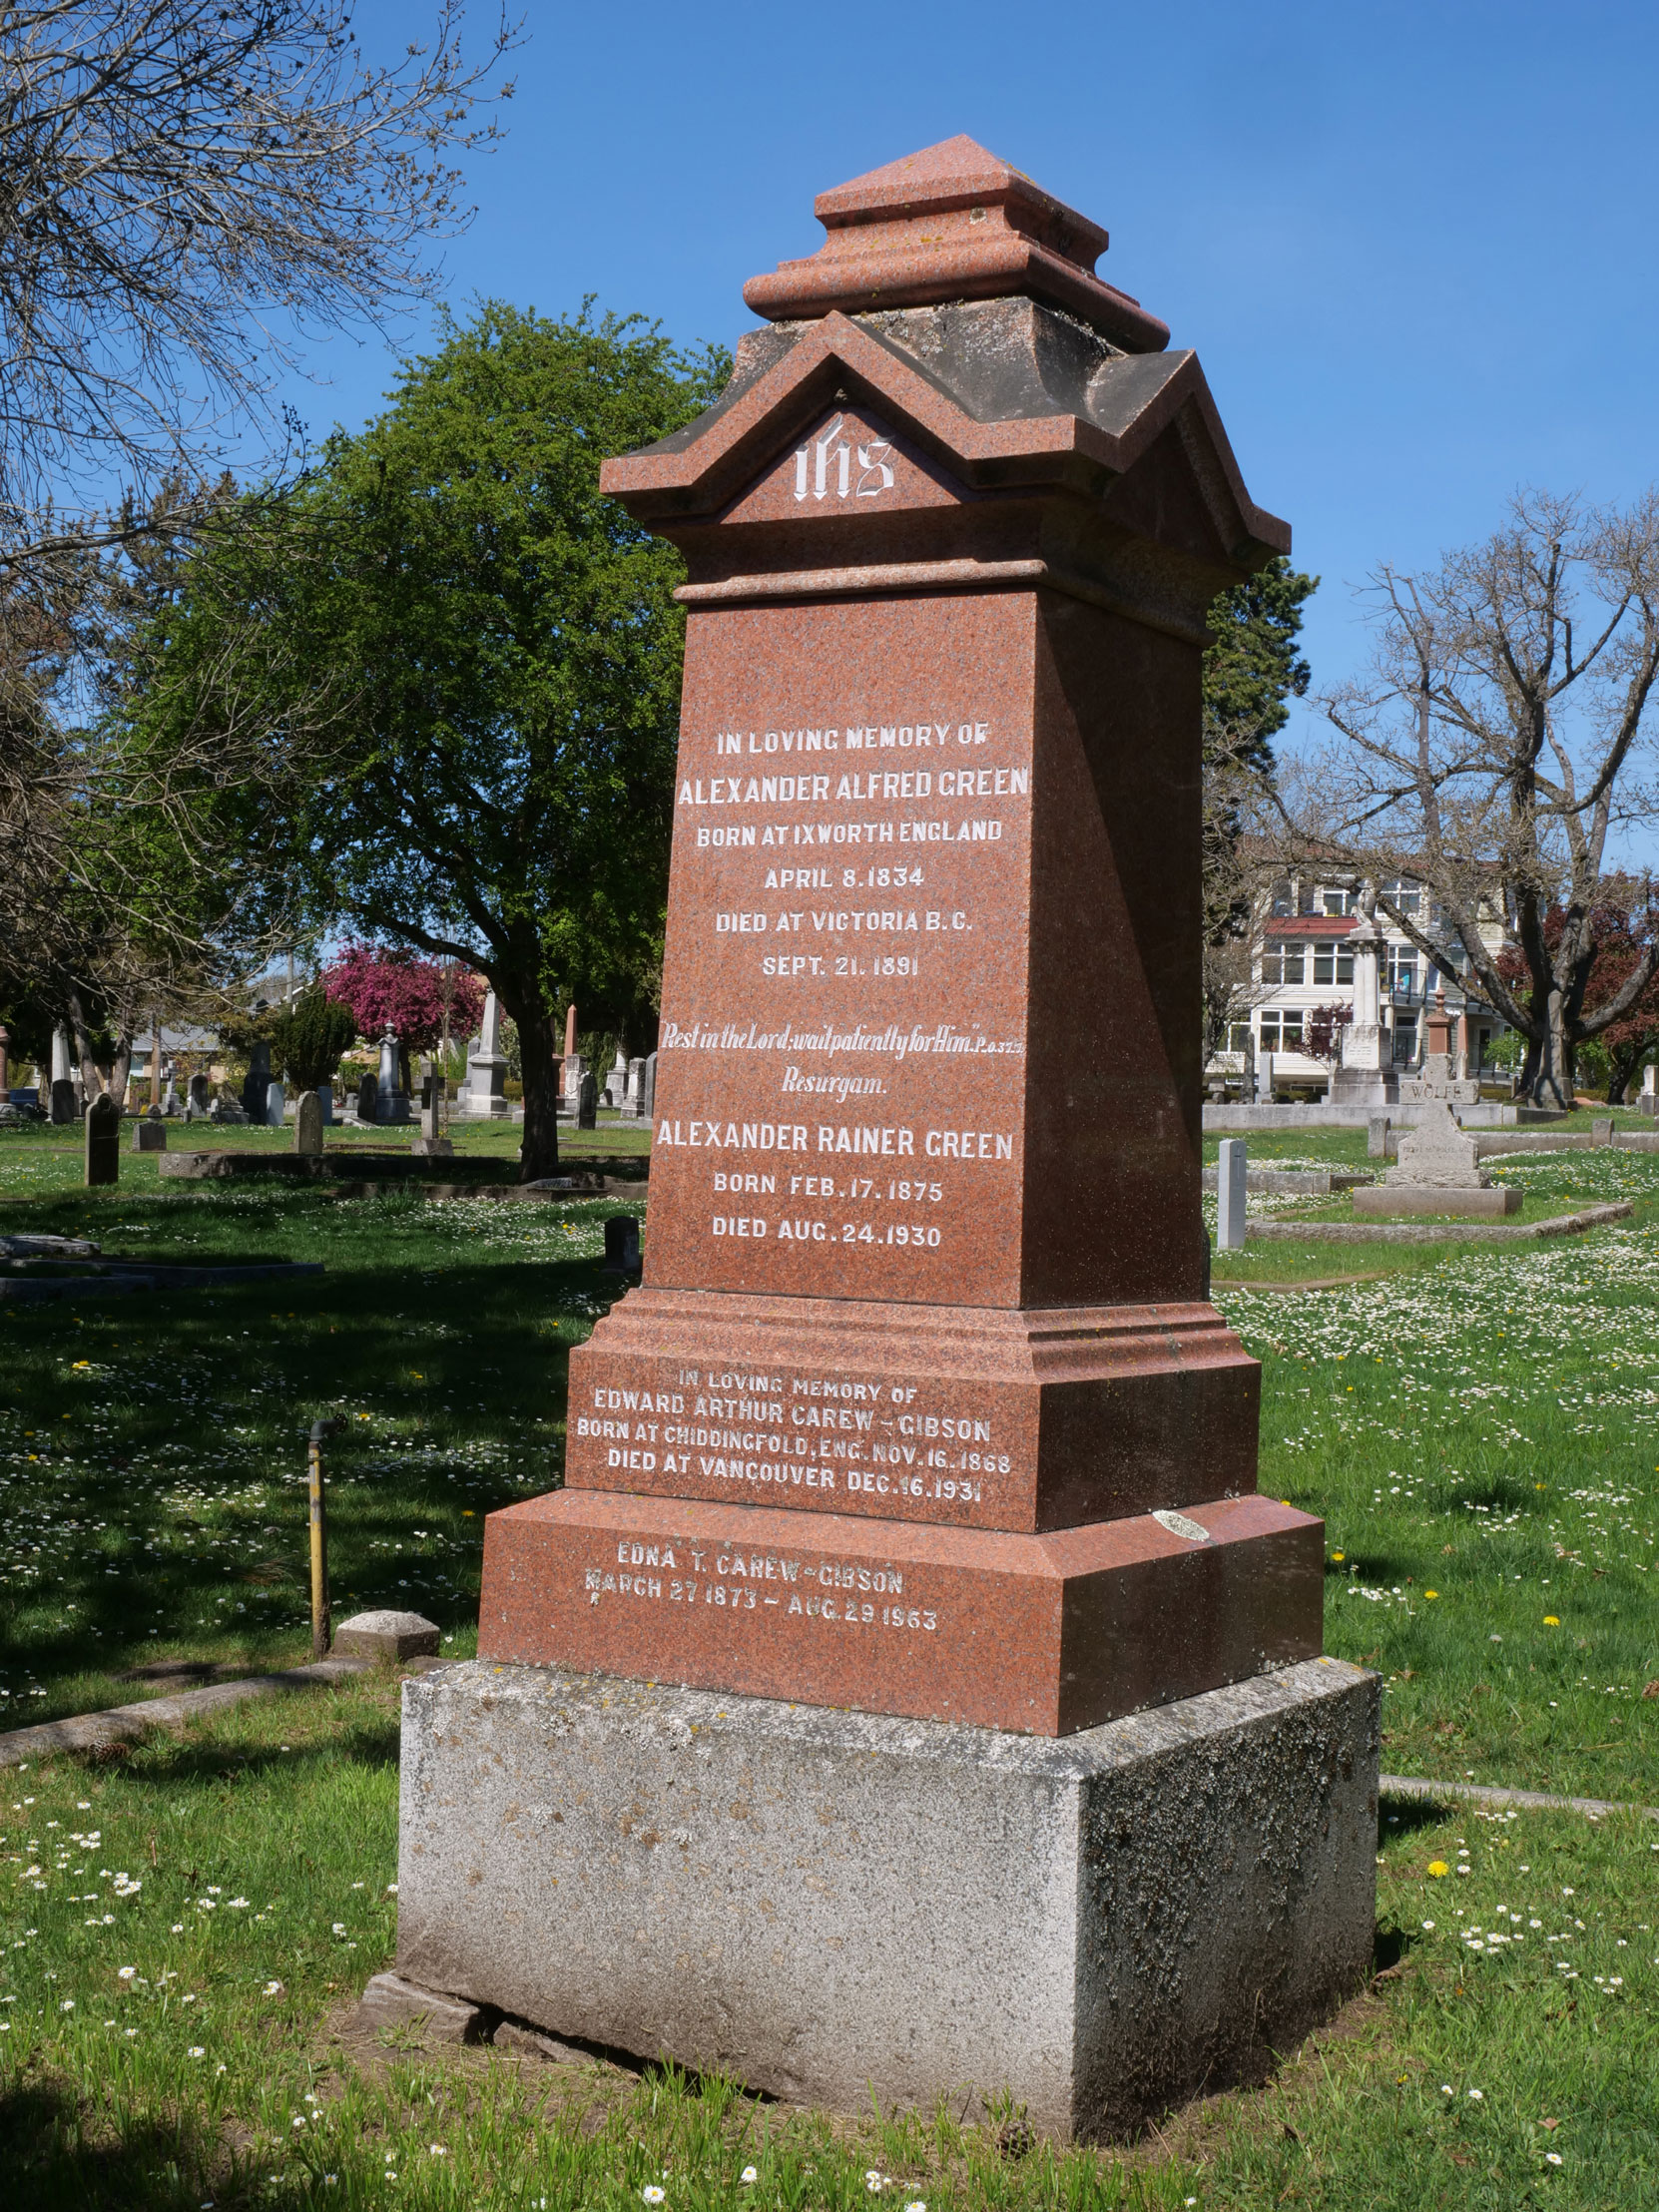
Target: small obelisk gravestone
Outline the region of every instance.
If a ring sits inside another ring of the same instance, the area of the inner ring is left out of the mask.
[[[1223,1140],[1219,1148],[1217,1249],[1223,1251],[1242,1250],[1246,1241],[1247,1189],[1247,1144],[1241,1140]]]

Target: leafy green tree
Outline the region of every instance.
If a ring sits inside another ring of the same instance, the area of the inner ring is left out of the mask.
[[[683,641],[679,556],[598,493],[600,461],[675,431],[714,398],[730,367],[718,349],[686,355],[642,318],[582,313],[556,320],[491,301],[401,371],[389,410],[359,435],[333,438],[312,481],[285,504],[285,528],[246,533],[205,550],[167,626],[143,714],[161,751],[204,722],[259,710],[275,753],[285,746],[311,763],[292,805],[262,810],[256,834],[270,865],[301,880],[312,918],[482,970],[519,1032],[525,1098],[522,1173],[535,1178],[555,1167],[560,1006],[570,998],[622,1028],[649,1006],[661,957]]]
[[[1207,1060],[1226,1046],[1230,1024],[1251,990],[1251,926],[1261,869],[1250,827],[1271,800],[1275,763],[1273,740],[1289,719],[1289,700],[1306,695],[1312,671],[1299,649],[1303,607],[1320,580],[1292,569],[1282,557],[1219,596],[1208,611],[1212,639],[1203,663],[1204,1051]]]
[[[1272,741],[1289,719],[1289,700],[1307,695],[1312,671],[1299,646],[1304,607],[1320,579],[1294,570],[1282,555],[1245,581],[1219,595],[1208,612],[1213,641],[1204,654],[1203,681],[1206,720],[1212,746],[1225,741],[1231,758],[1265,776],[1275,767]]]
[[[357,1022],[349,1009],[330,998],[320,982],[303,991],[278,1010],[272,1024],[273,1065],[281,1069],[298,1090],[309,1090],[331,1082],[344,1054],[357,1042]]]

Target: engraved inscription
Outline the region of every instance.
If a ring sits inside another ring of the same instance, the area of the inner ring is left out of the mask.
[[[897,653],[877,607],[837,610],[831,630],[843,649],[806,684],[790,671],[822,656],[823,621],[783,610],[758,616],[742,655],[722,656],[719,692],[688,682],[676,786],[676,826],[656,1097],[652,1282],[812,1294],[961,1300],[961,1268],[1016,1269],[1024,1109],[1025,941],[998,931],[1028,903],[1033,767],[1029,693],[1005,689],[998,638],[1007,616],[972,597],[954,605],[930,599],[910,617]],[[834,505],[844,457],[849,501],[858,496],[857,445],[871,436],[848,416],[802,446],[806,509]],[[904,455],[894,496],[904,497],[911,461]]]
[[[872,437],[861,443],[847,436],[845,417],[838,413],[795,455],[795,497],[798,501],[833,499],[874,499],[894,485],[890,440]]]
[[[951,1399],[947,1385],[818,1376],[684,1369],[672,1388],[628,1387],[608,1382],[587,1385],[585,1407],[572,1406],[569,1432],[574,1463],[603,1471],[607,1486],[632,1475],[633,1485],[713,1496],[742,1494],[754,1502],[865,1506],[865,1500],[889,1499],[909,1513],[946,1518],[999,1499],[1016,1467],[1016,1453],[991,1409]]]
[[[689,1541],[653,1543],[622,1539],[598,1561],[583,1568],[583,1588],[591,1607],[611,1598],[651,1604],[702,1605],[731,1617],[772,1613],[785,1620],[798,1617],[840,1629],[937,1631],[940,1616],[937,1607],[905,1601],[904,1574],[896,1568],[755,1550],[698,1546]]]

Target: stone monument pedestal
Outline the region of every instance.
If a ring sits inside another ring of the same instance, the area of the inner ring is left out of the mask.
[[[954,139],[820,197],[827,247],[745,287],[771,326],[746,335],[722,402],[657,446],[604,463],[601,489],[685,556],[686,651],[662,996],[645,1281],[570,1355],[565,1488],[488,1516],[476,1660],[405,1702],[399,1973],[560,2033],[727,2067],[759,2087],[848,2110],[1006,2092],[1053,2136],[1109,2134],[1283,2046],[1359,1984],[1370,1961],[1376,1828],[1376,1682],[1322,1661],[1323,1527],[1257,1489],[1258,1367],[1211,1304],[1201,1197],[1202,658],[1215,593],[1290,547],[1289,528],[1248,498],[1194,356],[1092,270],[1106,233],[967,139]],[[591,1128],[597,1090],[568,1024],[565,1090]]]
[[[413,1983],[491,2005],[550,2032],[724,2070],[780,2097],[848,2110],[1009,2095],[1045,2136],[1096,2139],[1132,2129],[1146,2113],[1246,2074],[1362,1988],[1373,1957],[1380,1685],[1375,1674],[1318,1659],[1057,1740],[532,1668],[463,1663],[404,1684],[397,1970]]]

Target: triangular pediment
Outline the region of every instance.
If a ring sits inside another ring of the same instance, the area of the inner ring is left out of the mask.
[[[755,480],[722,514],[723,522],[773,522],[885,513],[910,509],[956,505],[973,495],[890,421],[867,405],[842,401],[826,408],[795,446],[762,468]]]
[[[600,486],[642,520],[716,515],[754,499],[778,514],[826,511],[816,495],[817,461],[809,459],[809,497],[795,500],[799,451],[839,411],[848,421],[879,428],[902,459],[913,504],[937,504],[972,493],[1053,484],[1100,497],[1176,423],[1220,547],[1288,550],[1289,528],[1250,501],[1194,353],[1128,356],[1108,364],[1093,420],[1071,413],[1024,414],[987,421],[966,410],[940,379],[876,331],[837,312],[807,326],[774,363],[669,440],[604,463]],[[868,488],[880,479],[853,467],[858,443],[852,442],[847,459],[852,510],[874,511]]]

